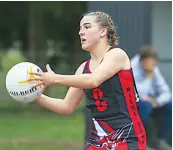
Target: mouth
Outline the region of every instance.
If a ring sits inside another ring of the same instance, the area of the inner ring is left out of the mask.
[[[81,39],[81,44],[83,44],[86,40],[87,39]]]

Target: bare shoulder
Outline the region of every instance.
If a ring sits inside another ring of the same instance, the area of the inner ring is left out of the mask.
[[[129,58],[128,57],[127,53],[122,49],[120,48],[115,48],[111,49],[111,50],[107,52],[105,56],[107,57],[114,58],[125,59]]]
[[[131,68],[130,67],[130,61],[128,56],[126,52],[123,50],[119,48],[115,48],[106,53],[105,58],[105,63],[109,61],[110,62],[115,64],[119,64],[119,66],[122,70],[127,69]]]
[[[76,74],[82,74],[85,66],[87,62],[86,60],[85,62],[84,62],[80,65],[76,71],[75,75]]]

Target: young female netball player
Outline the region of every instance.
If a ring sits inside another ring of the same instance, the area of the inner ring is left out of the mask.
[[[132,70],[129,59],[124,50],[118,48],[118,40],[116,36],[116,31],[112,20],[110,16],[103,12],[92,12],[85,14],[80,22],[80,29],[79,34],[81,41],[81,45],[82,49],[89,52],[92,58],[81,64],[77,70],[75,75],[65,75],[55,74],[47,64],[47,72],[41,73],[33,73],[38,76],[31,80],[41,80],[36,86],[43,85],[43,89],[56,84],[70,87],[64,99],[65,100],[52,98],[42,94],[36,101],[37,103],[50,110],[60,114],[71,114],[78,105],[85,94],[88,102],[86,107],[90,109],[92,116],[92,128],[89,136],[86,142],[85,150],[146,150],[146,135],[144,126],[139,116],[136,104],[135,89],[134,79],[132,74]]]

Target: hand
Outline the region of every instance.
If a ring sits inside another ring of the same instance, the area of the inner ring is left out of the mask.
[[[46,87],[43,83],[41,86],[41,93],[44,93],[46,91]]]
[[[53,78],[55,74],[51,69],[49,65],[47,63],[46,68],[47,72],[41,72],[33,73],[29,73],[35,75],[35,77],[28,80],[31,81],[38,81],[39,79],[39,81],[35,86],[34,84],[33,88],[39,86],[43,85],[42,86],[42,90],[45,91],[46,88],[54,84],[54,82]]]
[[[152,102],[151,103],[154,109],[155,108],[159,107],[159,106],[154,98],[150,96],[147,96],[143,99],[146,101]]]

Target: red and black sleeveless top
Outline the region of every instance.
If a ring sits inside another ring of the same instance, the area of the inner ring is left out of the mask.
[[[129,69],[120,71],[102,83],[102,84],[95,88],[85,89],[84,90],[87,100],[87,108],[90,108],[93,123],[91,133],[89,139],[90,143],[92,141],[93,143],[99,140],[103,136],[108,136],[114,132],[123,131],[121,137],[127,139],[132,139],[136,141],[136,147],[143,147],[146,143],[145,130],[138,113],[136,102],[135,86],[134,79],[131,68]],[[90,70],[90,58],[86,63],[83,73],[92,73]],[[131,143],[135,145],[132,141]],[[113,48],[109,49],[110,50]]]

